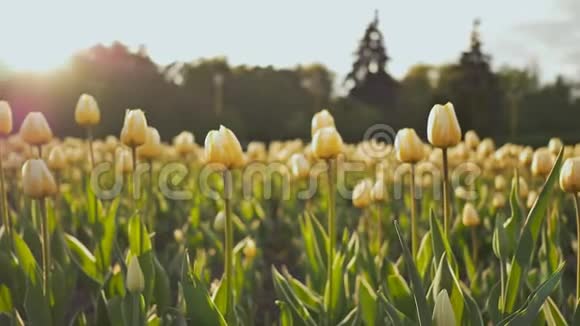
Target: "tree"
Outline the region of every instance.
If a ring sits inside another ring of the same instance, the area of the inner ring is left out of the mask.
[[[354,98],[367,104],[375,106],[382,109],[389,108],[396,108],[398,83],[386,72],[385,67],[389,59],[385,49],[383,36],[378,27],[378,13],[375,11],[375,18],[368,26],[355,54],[356,59],[352,66],[352,70],[347,76],[345,80],[346,87],[350,88],[349,95]]]

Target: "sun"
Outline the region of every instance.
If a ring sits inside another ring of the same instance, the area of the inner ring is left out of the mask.
[[[16,72],[39,72],[41,73],[54,71],[65,66],[69,59],[69,55],[62,53],[47,51],[43,52],[27,53],[21,52],[5,58],[0,57],[0,63],[9,69]]]

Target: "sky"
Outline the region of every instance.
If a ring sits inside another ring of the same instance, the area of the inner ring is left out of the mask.
[[[488,0],[484,1],[458,0],[309,1],[305,0],[279,1],[122,1],[118,0],[82,1],[58,1],[0,0],[0,62],[15,70],[46,71],[65,63],[72,53],[99,43],[108,44],[117,40],[134,47],[144,44],[153,60],[162,65],[175,61],[189,61],[205,57],[226,56],[231,64],[268,65],[287,67],[315,62],[322,63],[342,77],[349,71],[357,44],[369,22],[373,19],[375,9],[379,10],[379,26],[383,33],[388,54],[392,59],[386,68],[396,77],[402,77],[411,65],[418,63],[440,64],[456,61],[469,44],[469,36],[473,20],[480,17],[484,51],[492,55],[494,68],[507,64],[519,67],[538,66],[543,80],[551,80],[559,73],[577,80],[580,74],[580,0]]]

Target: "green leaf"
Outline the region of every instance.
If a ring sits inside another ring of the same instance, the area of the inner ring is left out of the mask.
[[[106,305],[109,318],[110,326],[124,326],[125,324],[122,308],[122,298],[118,296],[115,296],[108,299],[104,299],[107,305]],[[104,296],[104,294],[101,295]]]
[[[225,283],[226,279],[226,275],[223,275],[215,291],[212,295],[212,300],[222,315],[226,316],[227,304],[227,296]]]
[[[377,295],[372,288],[368,283],[365,278],[360,276],[357,278],[358,286],[358,309],[361,313],[362,319],[366,325],[375,325],[377,322],[377,312],[378,308]]]
[[[325,289],[323,302],[327,312],[331,312],[331,316],[335,318],[341,315],[343,306],[343,302],[345,301],[345,290],[342,284],[344,276],[344,264],[345,256],[340,253],[336,253],[334,259],[332,269],[332,274],[331,274],[334,286],[333,290],[332,297],[329,296],[329,282],[327,282]]]
[[[509,241],[508,235],[506,229],[504,225],[504,217],[499,213],[495,220],[495,226],[492,239],[492,248],[495,255],[502,262],[507,260],[511,254],[512,250],[512,247]]]
[[[15,232],[11,235],[13,236],[14,244],[17,257],[18,257],[19,263],[23,271],[32,284],[32,285],[36,285],[37,281],[39,278],[39,271],[37,263],[30,249],[21,237]]]
[[[545,218],[547,209],[554,186],[559,177],[563,154],[563,149],[562,149],[537,199],[529,213],[522,230],[517,246],[515,255],[512,260],[511,267],[507,282],[506,293],[505,311],[512,312],[514,308],[518,294],[520,290],[523,278],[532,261],[534,249],[538,239],[541,227]]]
[[[553,292],[560,281],[563,271],[564,263],[562,263],[555,272],[550,277],[531,293],[522,308],[506,318],[501,322],[500,322],[498,326],[507,325],[528,325],[532,324],[549,295]]]
[[[396,273],[387,277],[387,288],[390,298],[392,298],[392,304],[399,310],[408,316],[413,316],[415,313],[414,300],[410,289],[403,277],[400,274]]]
[[[283,301],[278,300],[274,303],[279,307],[280,311],[280,326],[293,326],[293,319],[292,312],[289,307],[288,304]]]
[[[134,214],[130,219],[128,225],[128,231],[129,243],[131,252],[138,256],[140,256],[144,253],[151,250],[152,246],[145,224],[141,220],[138,214]],[[141,251],[140,244],[141,239],[142,241],[142,249]]]
[[[103,220],[99,222],[102,226],[103,230],[103,234],[101,238],[99,243],[99,247],[102,252],[102,258],[100,253],[95,249],[93,254],[96,258],[97,266],[101,266],[100,271],[106,271],[111,264],[111,257],[114,250],[113,247],[116,236],[117,225],[116,220],[116,216],[120,201],[120,197],[117,197],[111,204],[107,213],[107,214]]]
[[[567,326],[568,324],[565,319],[563,315],[552,298],[548,297],[546,302],[544,303],[543,308],[544,315],[548,326]]]
[[[51,308],[48,300],[43,294],[41,282],[39,282],[34,285],[30,284],[27,288],[25,297],[24,306],[26,312],[27,320],[27,324],[32,325],[36,325],[51,326],[53,323],[51,315]]]
[[[383,293],[379,293],[379,297],[384,311],[387,317],[391,321],[391,325],[410,325],[415,324],[410,319],[389,302]]]
[[[65,238],[67,245],[70,250],[72,259],[86,275],[96,282],[100,285],[104,284],[103,283],[103,276],[97,270],[96,259],[88,249],[76,238],[69,234],[65,234]]]
[[[462,287],[465,300],[465,304],[466,312],[464,320],[469,326],[484,326],[482,315],[477,303],[470,293],[466,287]]]
[[[309,308],[317,312],[322,312],[322,300],[321,296],[316,293],[298,280],[294,278],[288,273],[284,270],[284,274],[288,281],[289,285],[290,285],[301,302],[305,304]]]
[[[427,272],[432,261],[433,256],[432,243],[431,231],[427,231],[422,240],[418,251],[417,258],[417,268],[422,279],[424,280]]]
[[[404,240],[401,234],[398,220],[394,220],[394,226],[402,248],[403,256],[411,281],[411,285],[415,302],[417,319],[416,321],[422,326],[431,325],[431,309],[427,303],[425,295],[425,291],[422,282],[405,241]]]
[[[309,312],[302,302],[298,298],[282,274],[280,274],[276,268],[272,265],[272,273],[274,284],[275,289],[277,293],[284,301],[284,302],[288,303],[296,315],[304,322],[311,326],[316,326],[316,323],[311,316]]]
[[[155,270],[154,295],[155,302],[158,308],[158,312],[162,317],[170,307],[171,303],[170,283],[167,273],[155,255],[153,255],[153,262]]]
[[[432,243],[434,255],[436,261],[440,261],[444,253],[446,254],[450,264],[455,274],[459,273],[458,272],[458,266],[454,255],[450,245],[447,238],[444,234],[443,229],[439,221],[435,217],[434,211],[431,209],[430,220],[430,228],[432,239]]]
[[[213,326],[227,326],[226,322],[222,314],[218,310],[210,298],[209,295],[195,275],[188,273],[179,284],[180,284],[186,305],[186,316],[190,325],[195,324]]]
[[[0,286],[0,313],[2,313],[11,314],[13,310],[13,305],[12,298],[10,290],[6,285],[2,284]]]

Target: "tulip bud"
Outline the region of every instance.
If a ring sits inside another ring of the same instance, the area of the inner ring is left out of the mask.
[[[30,159],[22,166],[22,182],[23,192],[28,196],[34,199],[41,199],[56,194],[57,190],[57,186],[54,178],[43,160],[39,159]]]
[[[266,152],[266,148],[264,144],[265,143],[254,141],[253,141],[248,144],[247,149],[247,158],[249,161],[260,162],[265,161],[267,156]]]
[[[320,159],[327,159],[335,157],[342,152],[343,142],[341,137],[337,130],[333,127],[325,127],[316,131],[312,140],[312,144],[313,152],[316,157]]]
[[[358,208],[364,208],[370,205],[371,201],[371,196],[372,182],[368,179],[364,179],[358,183],[355,187],[353,191],[352,198],[353,205]]]
[[[503,208],[505,206],[506,202],[505,195],[504,197],[503,193],[495,193],[493,196],[492,202],[492,206],[497,209],[499,208]]]
[[[27,143],[31,145],[43,145],[48,143],[52,139],[53,135],[48,123],[44,115],[40,112],[30,112],[25,118],[21,126],[20,131],[20,135],[22,139]]]
[[[126,282],[126,286],[130,293],[140,293],[144,290],[145,286],[144,276],[140,265],[137,256],[132,256],[128,265],[127,269]]]
[[[467,200],[471,197],[470,194],[466,188],[462,186],[457,186],[454,191],[455,197],[456,197],[463,200]]]
[[[434,325],[439,326],[449,326],[456,325],[456,321],[453,309],[453,307],[450,302],[448,294],[446,288],[440,291],[435,299],[435,304],[433,310],[433,314],[432,318]]]
[[[429,112],[427,133],[429,142],[435,147],[444,148],[452,147],[458,144],[461,140],[461,131],[455,112],[452,102],[448,102],[447,104],[443,105],[436,104]]]
[[[216,231],[221,232],[225,229],[225,213],[222,211],[220,211],[215,217],[214,221],[213,226]]]
[[[257,252],[255,241],[252,239],[248,239],[245,243],[245,245],[243,249],[243,253],[245,257],[251,260],[252,259],[256,256]]]
[[[335,127],[335,124],[333,116],[326,110],[322,110],[314,115],[311,122],[311,136],[315,136],[313,135],[320,129],[328,127]]]
[[[519,177],[519,182],[518,186],[519,190],[519,195],[521,199],[527,198],[529,191],[527,183],[523,177]]]
[[[67,161],[63,151],[61,147],[60,146],[56,146],[51,149],[51,150],[49,154],[48,161],[48,166],[51,170],[55,171],[59,171],[65,168],[66,166]]]
[[[132,172],[133,168],[133,162],[131,153],[127,150],[122,148],[119,148],[116,153],[116,157],[115,160],[117,172],[121,174],[127,174]]]
[[[557,138],[554,137],[549,140],[548,146],[548,150],[554,155],[558,155],[560,151],[563,146],[563,143],[561,139]]]
[[[387,194],[387,190],[384,181],[381,179],[377,179],[373,186],[372,185],[371,193],[371,197],[374,202],[381,202],[386,200]]]
[[[207,135],[205,139],[205,158],[207,163],[215,163],[220,164],[227,168],[233,168],[242,166],[245,162],[244,153],[238,140],[234,133],[229,129],[223,126],[220,126],[219,130],[211,130]]]
[[[539,176],[546,177],[550,172],[554,163],[554,159],[552,153],[548,149],[544,148],[540,148],[535,151],[532,159],[531,168],[532,174],[535,176]]]
[[[195,148],[195,140],[194,136],[191,132],[183,131],[175,137],[174,136],[173,143],[174,147],[176,151],[179,155],[186,155],[194,152]]]
[[[147,130],[145,142],[137,148],[137,154],[142,158],[149,160],[151,160],[157,157],[161,154],[162,148],[160,139],[160,135],[156,129],[152,127],[148,127]]]
[[[416,133],[414,129],[409,128],[405,128],[398,131],[395,139],[395,147],[396,155],[398,160],[404,163],[416,163],[424,158],[424,145]]]
[[[496,175],[494,182],[495,189],[498,191],[502,191],[506,189],[507,183],[503,175]]]
[[[466,203],[463,208],[462,219],[463,224],[467,227],[474,227],[480,225],[480,219],[477,211],[473,205],[472,203]]]
[[[175,241],[180,244],[184,243],[185,237],[183,230],[178,228],[179,229],[175,229],[173,233]]]
[[[476,132],[474,130],[470,130],[465,133],[465,143],[468,148],[472,150],[476,150],[479,145],[480,141],[480,139]]]
[[[525,147],[520,153],[518,158],[519,162],[522,166],[528,166],[531,164],[533,157],[534,153],[532,148],[530,147]]]
[[[13,126],[12,121],[12,111],[10,106],[8,102],[4,101],[0,101],[0,134],[4,135],[8,135],[12,130]]]
[[[79,99],[76,106],[75,113],[75,120],[78,125],[85,127],[97,125],[100,121],[100,111],[97,103],[93,96],[86,94],[82,94]]]
[[[147,121],[145,115],[143,111],[139,109],[133,110],[126,110],[124,122],[120,137],[121,142],[126,145],[130,147],[136,147],[141,145],[145,143],[147,136]]]
[[[534,205],[536,200],[537,200],[538,194],[536,191],[530,191],[528,194],[526,204],[526,206],[529,210]]]
[[[295,177],[301,179],[306,178],[309,176],[310,170],[310,164],[306,158],[303,154],[296,153],[291,156],[289,162],[290,160],[290,165],[292,173]]]
[[[572,193],[576,193],[580,192],[580,157],[566,159],[562,167],[559,180],[561,189],[565,192]]]

